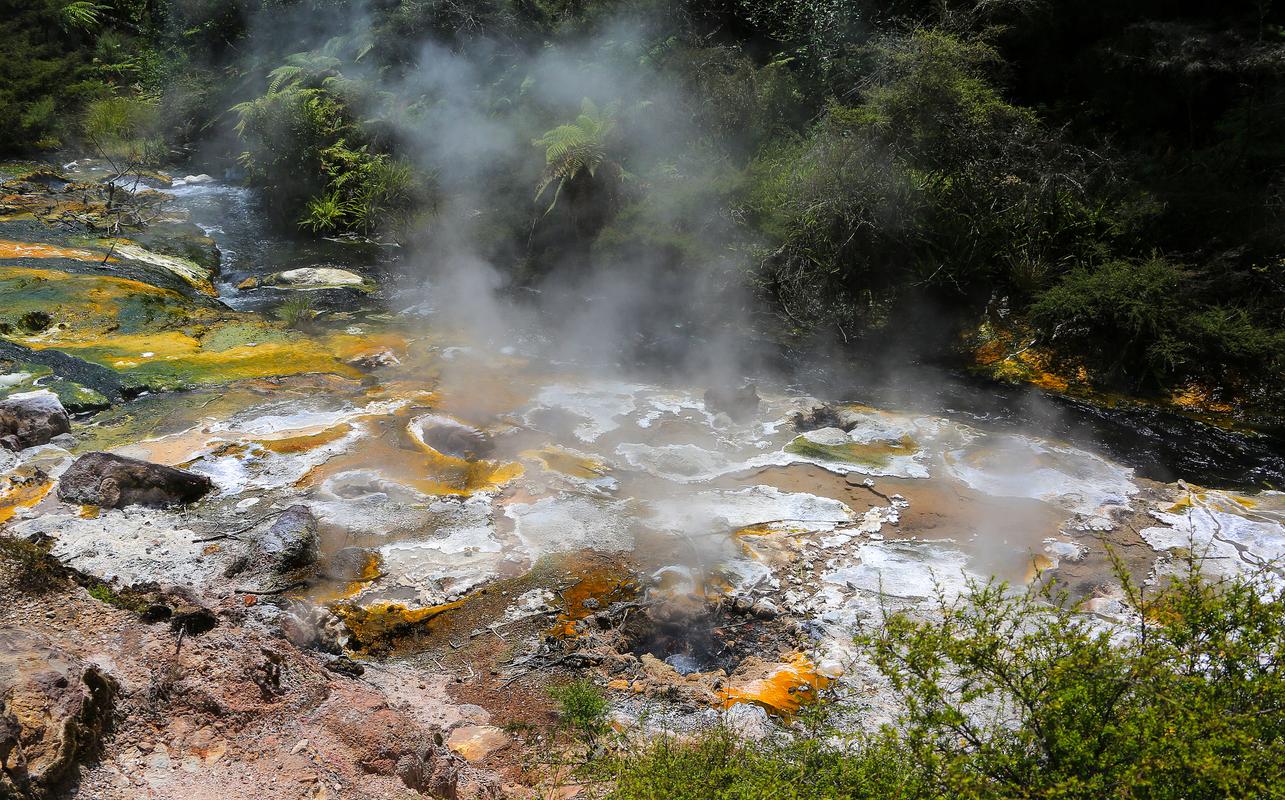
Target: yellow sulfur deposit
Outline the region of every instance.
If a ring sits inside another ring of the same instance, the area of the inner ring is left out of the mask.
[[[584,480],[593,480],[604,476],[610,471],[602,461],[553,446],[522,452],[521,456],[538,461],[548,470]]]
[[[410,609],[403,605],[385,601],[377,602],[363,606],[347,603],[336,604],[332,609],[343,621],[356,640],[365,648],[393,637],[410,633],[415,628],[428,625],[437,616],[462,606],[464,599],[453,602],[417,609]]]
[[[342,423],[315,433],[305,434],[273,439],[257,439],[253,443],[278,454],[294,454],[309,451],[341,439],[354,430],[353,425],[346,423]]]

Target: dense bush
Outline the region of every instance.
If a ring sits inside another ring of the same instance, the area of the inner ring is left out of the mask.
[[[395,223],[413,199],[415,178],[409,166],[386,153],[374,151],[343,95],[328,88],[343,78],[329,61],[306,65],[301,58],[274,73],[268,93],[233,107],[239,118],[236,129],[246,147],[240,158],[249,180],[277,198],[279,213],[297,215],[297,225],[317,234],[356,231],[366,234]]]
[[[1094,267],[1074,270],[1038,297],[1031,310],[1031,318],[1061,350],[1085,360],[1099,373],[1133,390],[1153,388],[1185,375],[1197,375],[1216,381],[1227,381],[1236,371],[1280,370],[1285,336],[1255,324],[1243,310],[1207,305],[1191,272],[1158,257],[1140,261],[1111,260]]]
[[[1092,198],[1088,191],[1104,182],[1092,160],[1043,129],[1032,113],[1003,100],[991,74],[1000,60],[994,48],[936,31],[918,31],[907,37],[887,39],[869,47],[873,75],[856,106],[832,105],[822,122],[799,142],[766,152],[755,167],[758,180],[752,203],[774,243],[764,260],[764,279],[794,322],[810,327],[834,324],[846,338],[880,328],[902,301],[937,297],[965,307],[995,291],[1029,292],[1055,272],[1106,246],[1118,232],[1123,211],[1112,207],[1107,193]]]
[[[895,727],[843,746],[811,734],[788,745],[749,746],[718,732],[690,746],[662,741],[613,763],[616,800],[675,798],[851,798],[997,800],[1002,798],[1184,800],[1276,797],[1285,778],[1285,599],[1271,573],[1214,583],[1204,581],[1194,560],[1178,579],[1152,595],[1136,589],[1121,572],[1132,612],[1121,626],[1106,626],[1051,590],[1017,594],[998,584],[978,585],[960,602],[944,603],[926,620],[895,613],[862,643],[901,700],[903,713]]]
[[[155,100],[140,96],[100,98],[88,103],[81,128],[83,136],[90,146],[92,152],[123,164],[136,163],[157,164],[163,159],[163,145],[159,137],[158,115]]]

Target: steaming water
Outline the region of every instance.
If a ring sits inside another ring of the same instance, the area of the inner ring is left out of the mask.
[[[442,315],[406,313],[393,321],[408,331],[405,350],[367,382],[302,378],[278,381],[276,389],[237,386],[142,400],[133,413],[156,420],[152,432],[115,449],[208,473],[219,487],[208,509],[231,520],[300,502],[310,507],[322,522],[328,551],[351,545],[371,548],[381,559],[381,576],[353,588],[351,602],[391,601],[411,608],[445,603],[501,576],[520,574],[542,557],[588,549],[622,554],[640,571],[679,580],[685,590],[774,598],[786,611],[814,621],[819,647],[841,659],[854,628],[883,603],[915,605],[963,591],[968,581],[995,575],[1020,584],[1036,568],[1051,569],[1081,593],[1102,595],[1098,608],[1111,609],[1100,535],[1127,543],[1142,573],[1191,542],[1205,546],[1222,572],[1285,556],[1285,495],[1202,491],[1154,483],[1108,455],[1039,435],[987,424],[990,402],[949,415],[913,408],[847,408],[851,431],[828,429],[800,435],[788,420],[818,401],[784,385],[760,379],[761,406],[751,418],[737,422],[704,402],[704,385],[660,382],[544,358],[535,340],[517,338],[488,347],[460,335]],[[268,233],[257,200],[245,190],[216,183],[177,188],[176,201],[219,244],[225,259],[218,287],[225,302],[237,308],[265,308],[286,296],[277,291],[238,292],[240,280],[300,266],[330,265],[385,274],[395,262],[391,250],[335,242],[301,243]],[[109,512],[97,520],[52,512],[22,522],[23,532],[57,532],[60,551],[86,570],[202,584],[199,560],[169,557],[192,550],[193,533],[155,514]],[[376,307],[341,309],[358,335],[375,335],[384,313]],[[467,460],[442,443],[442,431],[466,431],[471,447],[485,440],[485,460]],[[108,553],[97,546],[109,529],[120,544]]]

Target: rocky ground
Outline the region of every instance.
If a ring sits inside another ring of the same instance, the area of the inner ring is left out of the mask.
[[[993,575],[1015,586],[1056,578],[1106,625],[1125,613],[1107,545],[1139,582],[1156,581],[1194,548],[1214,575],[1250,569],[1285,557],[1285,494],[1226,491],[1141,479],[1127,466],[1063,442],[944,417],[823,401],[778,387],[661,385],[571,368],[516,346],[489,349],[441,327],[399,288],[397,259],[338,242],[316,251],[273,240],[256,225],[244,192],[203,176],[111,176],[102,164],[78,163],[62,169],[0,168],[0,553],[1,790],[20,797],[564,797],[595,794],[560,764],[578,751],[559,725],[547,687],[580,676],[600,685],[623,741],[729,724],[746,737],[787,736],[799,709],[823,696],[842,699],[848,725],[870,727],[892,719],[897,705],[851,641],[890,608],[924,613]]]

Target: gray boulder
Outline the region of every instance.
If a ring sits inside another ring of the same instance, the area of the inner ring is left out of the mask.
[[[191,503],[201,498],[213,488],[213,483],[207,476],[180,469],[104,452],[92,452],[81,456],[64,472],[59,481],[58,496],[62,501],[111,508],[120,508],[130,505],[164,507]]]
[[[70,418],[56,395],[46,390],[12,395],[0,403],[0,446],[15,451],[48,443],[53,437],[70,432]]]
[[[269,563],[274,571],[283,573],[311,565],[319,558],[319,541],[317,520],[306,506],[294,505],[285,510],[268,530],[254,544],[257,555],[263,562]]]

